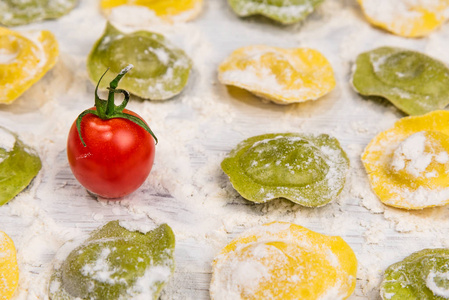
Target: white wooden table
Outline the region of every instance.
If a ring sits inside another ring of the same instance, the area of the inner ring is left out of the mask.
[[[354,250],[359,260],[357,289],[350,299],[378,299],[378,286],[384,268],[415,251],[428,247],[449,246],[445,233],[449,228],[449,211],[446,207],[410,212],[384,207],[371,192],[359,157],[367,143],[380,131],[386,129],[404,115],[387,102],[378,102],[361,98],[350,88],[349,81],[353,61],[360,52],[387,45],[419,50],[449,63],[449,24],[424,39],[407,39],[394,36],[370,26],[365,20],[355,0],[328,0],[301,25],[281,26],[262,18],[239,19],[230,9],[225,0],[209,0],[202,15],[192,23],[163,27],[146,27],[150,30],[160,30],[174,43],[185,50],[194,62],[194,69],[188,85],[182,94],[169,101],[155,102],[133,99],[128,106],[146,119],[159,138],[155,163],[149,178],[139,190],[120,202],[97,201],[80,186],[71,173],[65,154],[67,133],[76,116],[94,103],[93,84],[88,80],[85,66],[87,54],[104,29],[105,19],[99,12],[97,1],[81,0],[77,8],[61,19],[25,26],[17,29],[48,29],[54,32],[60,43],[60,58],[54,69],[11,106],[0,105],[0,124],[19,133],[23,141],[37,149],[43,162],[43,168],[31,186],[7,205],[0,207],[0,228],[13,238],[17,246],[21,275],[20,287],[16,299],[45,299],[45,287],[54,254],[63,243],[114,219],[165,222],[174,229],[177,239],[175,276],[163,293],[162,299],[207,299],[213,257],[233,238],[244,229],[273,220],[290,221],[325,234],[342,236]],[[305,132],[328,133],[339,139],[351,160],[351,168],[344,191],[338,200],[322,208],[310,209],[282,200],[260,205],[245,201],[233,190],[220,167],[221,160],[237,143],[248,137],[271,132]],[[246,92],[226,88],[217,82],[216,70],[219,63],[236,48],[255,44],[263,44],[282,47],[310,47],[321,51],[333,65],[338,86],[328,95],[317,101],[285,106],[263,102]]]

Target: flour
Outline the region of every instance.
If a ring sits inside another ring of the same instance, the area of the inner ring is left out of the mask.
[[[385,45],[417,50],[447,62],[449,28],[447,24],[428,38],[416,40],[397,37],[374,29],[361,17],[359,5],[354,1],[327,0],[303,23],[287,27],[256,20],[239,20],[224,1],[208,1],[204,14],[193,22],[182,24],[140,22],[137,10],[110,17],[115,26],[123,20],[131,31],[145,29],[163,34],[192,59],[194,67],[186,90],[173,99],[160,104],[132,97],[129,107],[144,117],[159,138],[154,167],[148,179],[139,190],[119,202],[97,201],[80,186],[71,173],[66,158],[66,138],[71,125],[80,112],[93,105],[94,87],[88,78],[85,65],[90,48],[102,34],[106,21],[100,13],[96,1],[82,0],[70,14],[58,20],[30,25],[25,29],[51,29],[58,38],[61,54],[56,67],[11,106],[0,106],[0,124],[18,133],[23,141],[38,151],[44,166],[30,187],[0,209],[0,230],[5,231],[16,243],[20,273],[19,288],[13,300],[47,300],[49,279],[55,259],[60,260],[59,249],[65,242],[91,232],[106,222],[114,219],[137,222],[135,228],[156,223],[168,223],[176,234],[176,272],[160,299],[208,299],[212,260],[229,241],[244,230],[275,220],[289,221],[326,234],[339,235],[355,250],[359,263],[356,292],[347,300],[378,299],[380,281],[385,268],[412,253],[427,247],[448,247],[449,209],[442,207],[413,212],[396,209],[383,205],[372,191],[360,160],[364,148],[377,133],[391,127],[393,123],[404,115],[386,102],[365,99],[355,94],[348,83],[353,63],[358,54]],[[337,201],[318,209],[308,209],[284,200],[257,205],[242,199],[235,191],[220,166],[222,160],[237,143],[249,137],[272,132],[328,133],[338,138],[351,160],[351,167],[345,188]],[[216,68],[235,48],[264,44],[288,48],[303,46],[317,49],[327,57],[332,64],[338,85],[334,91],[317,101],[286,106],[263,102],[246,93],[229,89],[218,82]],[[162,269],[152,274],[157,277],[165,275]],[[73,248],[81,243],[72,243]]]
[[[98,258],[91,264],[87,264],[82,267],[81,272],[82,275],[90,277],[96,281],[112,285],[117,283],[115,279],[111,276],[116,273],[117,270],[111,269],[107,261],[108,256],[110,255],[112,250],[108,248],[103,248]]]
[[[447,288],[439,286],[435,281],[436,277],[445,283],[449,280],[449,273],[443,273],[437,272],[435,273],[431,271],[428,275],[426,279],[426,285],[434,294],[435,295],[442,297],[446,299],[449,299],[449,291]]]
[[[1,127],[0,128],[0,148],[1,148],[6,152],[11,152],[13,149],[16,142],[16,137],[9,131]],[[0,161],[1,163],[1,159]]]
[[[147,222],[146,223],[144,219],[140,221],[120,221],[119,224],[122,227],[132,232],[137,231],[141,233],[145,234],[157,228],[157,225],[152,223]]]
[[[212,287],[212,293],[214,293],[214,299],[240,299],[241,294],[252,295],[256,294],[257,290],[260,289],[260,284],[265,281],[270,281],[272,268],[269,268],[259,261],[261,257],[251,257],[251,256],[245,259],[238,257],[231,257],[225,266],[216,266],[224,269],[219,271],[224,273],[217,278],[217,285]],[[251,251],[260,251],[260,248],[269,247],[263,244],[261,244]],[[240,251],[237,248],[236,252]]]
[[[412,135],[402,142],[394,152],[391,164],[392,168],[397,172],[404,169],[406,172],[415,177],[425,176],[426,177],[433,177],[433,175],[429,176],[430,173],[424,173],[428,167],[432,160],[443,163],[448,162],[448,153],[443,151],[437,154],[433,154],[425,151],[427,138],[423,132],[419,132]]]
[[[167,65],[169,62],[170,57],[169,56],[162,48],[151,48],[151,47],[147,50],[153,52],[158,58],[160,60],[162,64]]]
[[[276,91],[283,91],[283,86],[279,84],[275,74],[269,68],[263,68],[257,71],[253,66],[249,66],[244,70],[235,70],[223,72],[221,76],[221,81],[231,83],[241,83],[248,86],[256,86],[256,92],[258,85],[261,90]]]
[[[148,269],[142,277],[137,280],[135,284],[127,292],[129,296],[133,299],[140,300],[146,300],[155,297],[156,293],[156,284],[162,282],[167,282],[171,276],[171,269],[167,266],[155,266]]]
[[[125,25],[132,26],[142,26],[142,24],[150,25],[151,24],[163,23],[163,20],[157,17],[154,11],[147,8],[147,7],[142,6],[126,5],[122,5],[115,8],[111,9],[109,17],[109,20]],[[133,16],[131,18],[128,16]]]
[[[407,204],[412,206],[417,207],[438,206],[447,203],[449,196],[449,188],[444,188],[434,189],[421,186],[416,189],[411,189],[391,186],[391,190],[399,196],[392,198],[390,203],[395,204],[400,204],[405,198]]]
[[[0,49],[0,64],[8,64],[13,63],[16,59],[19,53],[18,49],[17,48],[15,52],[12,52],[8,49]]]
[[[374,72],[378,73],[381,72],[384,68],[384,66],[389,57],[390,56],[382,55],[378,55],[371,53],[370,55],[370,59]]]

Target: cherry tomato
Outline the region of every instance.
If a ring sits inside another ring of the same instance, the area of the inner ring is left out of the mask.
[[[68,138],[67,147],[68,160],[72,171],[77,180],[90,192],[105,198],[118,198],[128,195],[140,187],[149,175],[155,158],[155,144],[156,138],[146,122],[134,112],[124,109],[129,99],[129,93],[120,89],[116,89],[119,81],[132,67],[131,65],[126,68],[110,83],[108,100],[102,100],[97,95],[98,85],[95,91],[95,106],[81,113],[71,127]],[[122,93],[126,96],[121,105],[114,106],[114,93]]]
[[[88,114],[81,120],[81,134],[86,144],[86,148],[81,142],[75,121],[70,129],[67,146],[68,159],[72,171],[77,180],[88,190],[93,193],[106,198],[118,198],[130,194],[141,186],[150,173],[155,158],[155,142],[151,134],[138,125],[126,119],[116,118],[104,120],[92,114]],[[131,111],[125,109],[123,112],[142,118]]]

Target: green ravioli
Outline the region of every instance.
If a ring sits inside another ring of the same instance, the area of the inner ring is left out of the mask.
[[[0,206],[11,200],[24,189],[29,185],[32,180],[38,173],[41,168],[41,161],[35,150],[27,146],[20,141],[15,134],[0,126]]]
[[[117,74],[128,65],[131,64],[135,67],[121,80],[120,87],[141,98],[153,100],[166,100],[180,93],[187,83],[192,65],[191,61],[182,50],[178,49],[171,45],[162,35],[146,31],[138,31],[127,34],[121,32],[108,23],[104,34],[95,44],[88,58],[87,65],[88,72],[91,80],[96,84],[107,68],[112,71],[107,73],[100,84],[100,88],[106,88],[109,82],[114,79],[115,74]]]
[[[72,10],[77,3],[77,0],[0,0],[0,24],[7,26],[14,26],[23,25],[48,19],[56,19],[66,14]]]
[[[174,272],[174,257],[175,237],[170,227],[164,224],[144,234],[136,231],[130,231],[120,226],[119,221],[111,221],[100,229],[92,233],[84,243],[71,252],[61,265],[56,267],[49,284],[49,294],[51,300],[67,300],[84,299],[95,300],[106,299],[110,300],[119,299],[157,299],[163,287]]]
[[[252,137],[240,143],[221,164],[223,171],[228,175],[233,186],[241,196],[250,201],[258,203],[263,203],[278,198],[284,198],[307,207],[316,207],[325,205],[337,197],[340,193],[344,185],[349,165],[349,161],[338,140],[325,134],[317,135],[311,135],[291,133],[268,134]]]
[[[250,16],[259,14],[284,24],[290,24],[298,22],[302,20],[307,16],[314,11],[315,8],[325,0],[228,0],[229,4],[236,14],[242,17]]]
[[[361,54],[357,57],[355,69],[352,80],[353,86],[358,93],[367,96],[379,96],[385,98],[395,105],[397,108],[410,115],[421,115],[436,110],[443,109],[449,102],[449,69],[441,62],[421,53],[404,49],[389,47],[383,47]]]
[[[402,261],[392,265],[385,270],[384,278],[381,284],[381,295],[384,300],[388,299],[395,300],[441,300],[449,298],[449,249],[424,249],[409,256]]]

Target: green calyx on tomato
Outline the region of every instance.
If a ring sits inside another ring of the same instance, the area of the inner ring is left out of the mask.
[[[95,89],[95,104],[96,110],[90,109],[83,111],[77,118],[76,125],[80,139],[84,147],[86,147],[86,143],[85,143],[81,133],[81,122],[84,116],[91,114],[95,115],[103,120],[106,120],[114,118],[121,118],[126,119],[136,124],[149,132],[154,139],[156,143],[158,142],[157,138],[148,125],[144,121],[133,115],[123,112],[128,103],[130,95],[126,90],[121,89],[117,89],[118,84],[122,77],[134,67],[130,64],[121,71],[110,83],[110,85],[107,89],[109,90],[108,99],[106,100],[101,99],[98,95],[98,88],[102,79],[108,70],[102,75]],[[125,96],[123,102],[117,106],[114,102],[115,93],[121,93]]]

